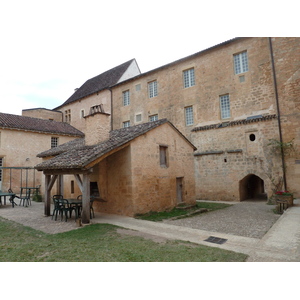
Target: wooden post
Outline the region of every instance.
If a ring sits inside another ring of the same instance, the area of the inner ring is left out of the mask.
[[[48,174],[45,174],[45,203],[44,212],[46,216],[50,216],[51,215],[50,211],[51,203],[51,190],[58,176],[59,175],[54,175],[52,176]]]
[[[51,175],[45,175],[45,200],[44,213],[46,216],[50,216],[50,209],[51,203],[50,194],[50,190],[48,188],[49,185],[51,180]]]
[[[82,222],[83,224],[87,224],[90,223],[90,180],[89,175],[90,174],[87,173],[83,174],[82,191]]]

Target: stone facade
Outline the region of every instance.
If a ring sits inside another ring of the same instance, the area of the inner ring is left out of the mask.
[[[63,111],[69,109],[76,112],[70,123],[83,131],[84,126],[77,118],[80,114],[80,106],[91,107],[92,103],[104,103],[105,113],[111,114],[113,130],[124,127],[124,122],[129,122],[131,126],[146,122],[150,120],[166,118],[176,126],[198,149],[194,156],[197,199],[241,201],[250,198],[272,196],[274,185],[286,177],[287,189],[293,192],[296,197],[300,196],[299,180],[300,176],[300,123],[299,106],[300,93],[299,88],[300,50],[300,38],[279,38],[255,37],[234,39],[145,73],[141,74],[112,86],[110,90],[103,91],[96,97],[105,97],[105,101],[101,99],[92,102],[94,95],[64,107]],[[284,157],[285,168],[283,168],[281,155],[270,146],[270,140],[280,141],[282,132],[282,142],[288,142],[292,140],[296,151]],[[247,52],[248,69],[236,74],[234,61],[236,56]],[[220,102],[225,95],[230,103],[229,115],[222,117]],[[193,69],[195,82],[188,87],[184,87],[184,73]],[[187,110],[191,113],[187,122]],[[275,73],[272,64],[272,57],[274,59]],[[129,96],[124,103],[124,94]],[[158,92],[152,90],[154,85]]]
[[[91,182],[97,181],[98,183],[101,201],[95,201],[95,210],[103,212],[132,216],[151,211],[162,211],[166,209],[174,207],[178,202],[195,203],[195,190],[193,146],[177,133],[174,128],[168,124],[164,124],[135,139],[130,145],[104,159],[100,163],[93,167],[93,173],[90,177]],[[159,148],[162,145],[168,148],[168,162],[167,166],[161,166]],[[176,182],[180,178],[182,182],[181,192],[182,198],[178,198],[178,188]]]
[[[196,186],[197,198],[215,200],[231,200],[240,201],[247,192],[242,189],[248,185],[241,181],[249,175],[261,178],[262,187],[261,194],[272,195],[273,183],[278,182],[283,175],[281,157],[275,155],[268,144],[270,139],[279,140],[278,114],[272,66],[269,38],[241,38],[224,43],[136,77],[113,87],[113,129],[120,128],[126,120],[132,125],[148,121],[151,116],[156,115],[160,118],[168,118],[198,148],[199,152],[209,151],[209,155],[195,156]],[[272,38],[280,107],[283,141],[294,139],[295,144],[299,145],[299,82],[299,54],[300,38]],[[300,196],[299,181],[300,170],[298,156],[286,158],[287,188],[292,190],[296,196]],[[247,51],[249,70],[240,74],[234,74],[234,55]],[[220,99],[224,95],[228,95],[230,100],[230,116],[223,120],[221,116]],[[194,69],[195,85],[184,89],[183,83],[183,71]],[[157,97],[149,98],[148,83],[157,81]],[[192,107],[193,115],[192,124],[186,124],[185,111],[186,107]],[[275,115],[277,119],[253,123],[242,121]],[[122,96],[126,90],[130,92],[130,105],[123,106]],[[239,125],[226,127],[228,122],[240,121]],[[205,131],[193,131],[197,128],[205,128]],[[255,137],[255,141],[250,141],[250,133]],[[240,148],[241,152],[233,152]]]
[[[74,139],[74,137],[55,134],[50,134],[36,133],[28,131],[5,129],[1,128],[0,131],[0,157],[3,162],[3,167],[12,167],[35,168],[33,167],[42,161],[42,160],[36,156],[39,152],[47,150],[51,147],[51,137],[57,137],[60,145]],[[14,192],[19,193],[21,185],[26,187],[26,170],[22,170],[22,176],[20,169],[13,169],[11,173],[9,169],[4,169],[2,172],[1,189],[6,192],[11,187]],[[41,185],[41,192],[44,192],[44,179],[41,173],[30,169],[28,172],[28,179],[27,186],[36,186]]]
[[[62,122],[62,113],[60,112],[47,109],[43,108],[37,108],[35,109],[28,109],[22,110],[22,116],[44,119],[49,120],[53,120],[57,122]]]

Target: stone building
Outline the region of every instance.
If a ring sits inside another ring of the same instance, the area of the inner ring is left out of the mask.
[[[89,203],[90,195],[94,195],[94,210],[104,212],[132,216],[152,211],[161,211],[171,208],[182,202],[194,204],[196,199],[195,194],[194,163],[193,153],[196,148],[169,122],[165,119],[156,121],[111,131],[108,137],[100,131],[96,132],[89,131],[84,139],[78,139],[39,154],[46,160],[35,167],[43,172],[50,187],[46,192],[45,207],[46,216],[50,214],[51,192],[51,186],[55,180],[64,181],[61,176],[73,174],[80,190],[76,195],[68,194],[68,190],[64,188],[57,192],[63,194],[65,198],[77,196],[82,193],[83,205],[82,222],[89,223]],[[94,122],[109,122],[109,117],[100,112],[94,115]],[[96,134],[98,141],[94,139]],[[89,138],[91,134],[93,138]]]
[[[279,184],[281,180],[286,183],[286,188],[294,192],[296,196],[300,195],[299,181],[300,175],[299,159],[296,155],[284,158],[286,168],[282,167],[282,157],[269,145],[271,139],[282,143],[294,139],[294,145],[299,151],[299,95],[300,38],[268,38],[260,37],[258,38],[236,38],[137,76],[112,87],[113,109],[113,129],[163,118],[167,118],[199,149],[195,156],[196,195],[198,199],[242,201],[249,198],[268,197],[272,195],[275,184]]]
[[[0,190],[7,191],[10,187],[15,193],[20,193],[20,188],[26,186],[34,187],[41,185],[41,193],[44,189],[44,180],[40,172],[34,172],[34,166],[42,161],[36,156],[39,152],[54,148],[76,138],[85,136],[82,132],[66,123],[59,122],[31,117],[0,113]],[[57,115],[57,112],[49,111],[44,114]]]

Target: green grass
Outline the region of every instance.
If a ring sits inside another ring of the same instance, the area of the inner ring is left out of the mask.
[[[239,262],[244,261],[248,257],[243,254],[211,247],[204,246],[186,242],[178,241],[168,241],[165,243],[157,243],[151,240],[141,238],[117,233],[117,227],[109,224],[95,224],[87,226],[71,231],[52,235],[44,233],[11,221],[6,220],[0,217],[0,261],[3,262],[98,262],[210,262],[214,261],[219,262]]]
[[[232,205],[228,204],[220,203],[208,202],[197,202],[196,206],[193,208],[189,209],[185,209],[173,208],[173,209],[169,211],[157,212],[152,212],[142,215],[137,215],[136,218],[151,221],[161,221],[165,219],[168,219],[176,217],[183,217],[188,214],[192,212],[201,208],[205,208],[209,210],[210,211],[227,208],[228,207]]]

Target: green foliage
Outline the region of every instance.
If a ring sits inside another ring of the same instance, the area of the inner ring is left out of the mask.
[[[211,247],[204,246],[186,242],[176,241],[169,241],[165,243],[159,243],[139,237],[128,236],[122,235],[117,233],[117,226],[106,224],[96,224],[87,226],[68,232],[52,235],[41,232],[4,219],[0,217],[0,261],[5,262],[147,262],[184,262],[203,261],[236,262],[245,261],[248,256],[243,254]]]
[[[284,154],[284,155],[288,156],[296,152],[296,150],[294,146],[294,139],[290,140],[292,141],[285,142],[281,142],[278,140],[274,139],[270,139],[268,145],[269,146],[271,146],[275,152],[275,153],[280,155],[282,150]]]

